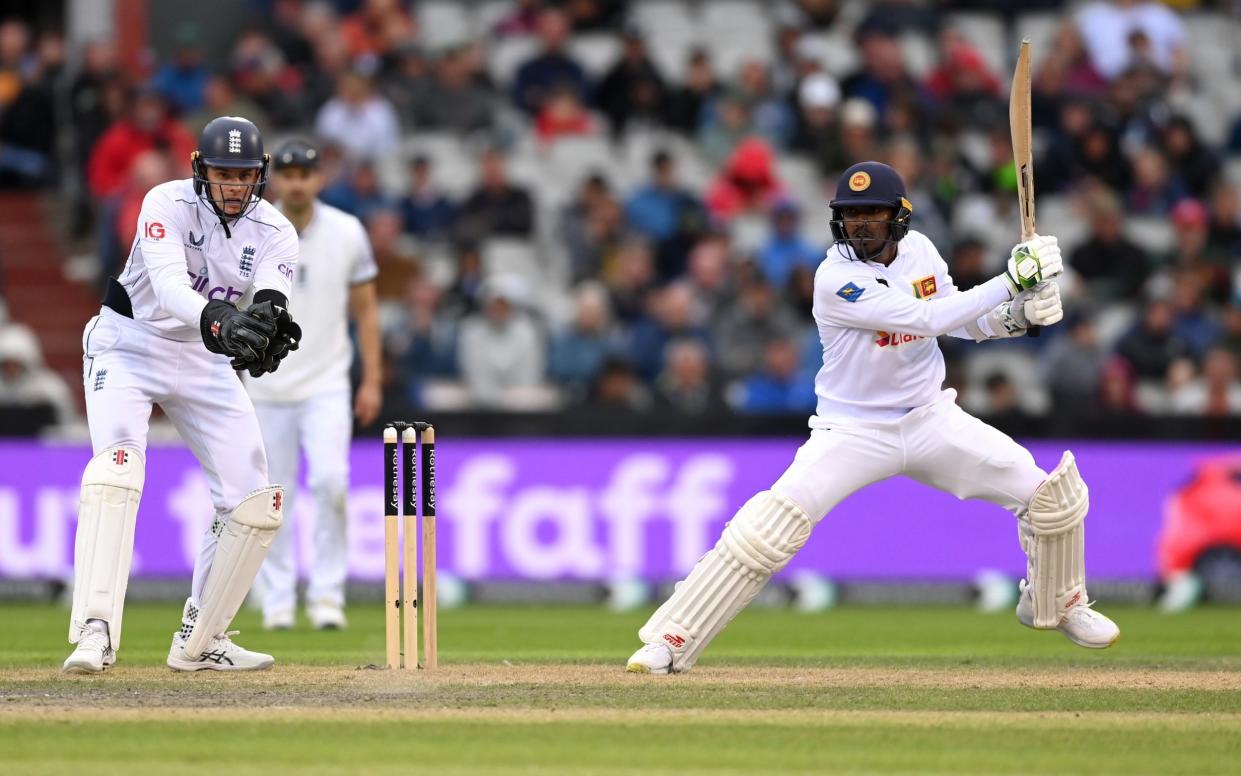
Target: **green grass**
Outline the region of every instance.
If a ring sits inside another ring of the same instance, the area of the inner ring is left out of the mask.
[[[673,677],[637,677],[620,672],[646,613],[616,614],[590,607],[471,607],[440,613],[441,672],[435,676],[354,670],[383,658],[382,622],[379,604],[354,606],[345,632],[262,632],[250,611],[238,617],[239,643],[277,655],[277,669],[261,675],[178,675],[161,668],[180,607],[132,604],[126,611],[125,642],[118,665],[102,677],[62,677],[55,671],[66,654],[66,612],[58,607],[0,604],[0,773],[164,774],[195,761],[227,773],[557,773],[811,773],[1194,774],[1235,773],[1241,750],[1241,611],[1206,608],[1172,617],[1141,609],[1108,609],[1123,629],[1116,647],[1098,652],[1077,648],[1055,633],[1030,632],[1008,615],[989,616],[958,608],[847,608],[811,615],[772,610],[748,611],[716,642],[692,674]]]

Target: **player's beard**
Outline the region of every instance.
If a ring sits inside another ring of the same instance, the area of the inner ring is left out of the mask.
[[[879,258],[885,251],[890,241],[890,227],[888,235],[876,236],[873,230],[875,225],[868,224],[852,234],[848,240],[850,247],[858,258],[864,261],[873,261]]]

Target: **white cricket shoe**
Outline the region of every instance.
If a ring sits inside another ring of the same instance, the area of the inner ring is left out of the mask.
[[[265,612],[263,615],[263,621],[262,626],[264,630],[291,630],[295,624],[295,613],[291,610],[285,610],[276,612]]]
[[[87,623],[74,650],[63,664],[62,672],[69,674],[90,674],[102,672],[115,662],[115,653],[111,646],[109,633],[106,623],[95,619]]]
[[[645,644],[631,656],[628,661],[626,671],[631,673],[652,674],[670,674],[673,658],[670,648],[661,643]]]
[[[1109,647],[1116,642],[1120,634],[1118,626],[1106,616],[1092,609],[1088,603],[1073,606],[1064,614],[1056,628],[1074,643],[1085,648],[1100,649]],[[1033,628],[1034,617],[1032,595],[1028,589],[1028,582],[1023,579],[1020,583],[1020,595],[1016,610],[1017,619],[1027,627]]]
[[[267,654],[247,650],[231,641],[231,637],[240,631],[230,631],[219,635],[209,642],[206,649],[198,656],[191,658],[184,653],[183,647],[185,640],[179,631],[173,637],[172,643],[166,663],[172,670],[183,671],[213,670],[222,671],[253,671],[269,669],[274,663],[274,657]]]
[[[321,601],[307,605],[307,614],[314,628],[318,630],[343,630],[348,624],[342,607],[332,602]]]

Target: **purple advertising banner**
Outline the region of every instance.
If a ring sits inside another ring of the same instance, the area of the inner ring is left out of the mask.
[[[663,581],[681,577],[717,538],[725,521],[754,493],[770,486],[790,461],[800,441],[760,439],[630,440],[454,440],[449,436],[437,444],[440,570],[469,579],[599,580],[627,576]],[[787,571],[806,569],[840,579],[915,578],[967,581],[984,568],[1020,576],[1025,570],[1013,518],[997,506],[958,499],[900,477],[874,485],[848,498],[822,521]],[[1167,497],[1191,477],[1197,462],[1238,449],[1224,446],[1155,443],[1039,442],[1029,447],[1041,466],[1051,468],[1066,447],[1072,447],[1091,492],[1091,512],[1087,522],[1087,569],[1093,578],[1154,578],[1156,543]],[[9,441],[0,447],[0,578],[68,578],[71,573],[79,478],[90,455],[87,447]],[[146,483],[137,525],[133,574],[150,577],[188,576],[201,535],[213,516],[207,483],[193,456],[181,447],[154,447],[149,451]],[[377,442],[357,442],[351,450],[348,555],[352,578],[375,580],[383,577],[382,476],[381,445]],[[291,515],[303,568],[310,554],[313,502],[303,484],[293,499]]]

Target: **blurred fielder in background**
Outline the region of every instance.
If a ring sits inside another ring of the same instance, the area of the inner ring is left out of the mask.
[[[295,139],[282,145],[275,155],[273,184],[278,207],[297,230],[301,246],[295,284],[301,308],[314,312],[303,317],[307,346],[278,374],[246,382],[259,418],[272,477],[288,484],[286,498],[291,497],[297,482],[299,450],[307,457],[309,487],[315,503],[314,552],[306,598],[308,616],[315,628],[343,628],[347,565],[346,500],[352,419],[350,409],[350,367],[353,359],[347,320],[354,317],[361,354],[362,378],[352,411],[365,426],[376,419],[381,403],[380,375],[381,359],[376,282],[378,272],[364,227],[357,218],[316,199],[324,184],[318,147]],[[293,524],[278,533],[258,578],[266,629],[289,629],[295,624],[297,570]]]
[[[628,661],[630,672],[663,674],[690,670],[705,647],[804,546],[814,525],[847,496],[868,484],[902,474],[963,498],[980,498],[1002,506],[1018,516],[1020,540],[1028,556],[1027,579],[1022,582],[1016,617],[1027,627],[1059,630],[1083,648],[1108,648],[1119,636],[1115,623],[1090,608],[1085,587],[1083,521],[1088,508],[1088,492],[1069,451],[1050,474],[1039,468],[1030,453],[1005,434],[966,413],[955,402],[956,390],[941,390],[946,368],[936,338],[945,334],[979,341],[1021,336],[1030,325],[1050,325],[1063,318],[1056,277],[1064,271],[1056,237],[1037,237],[1014,247],[1004,273],[968,291],[958,292],[937,249],[925,236],[908,228],[913,209],[901,176],[888,165],[864,161],[844,171],[831,204],[834,245],[816,272],[813,311],[823,349],[823,365],[816,380],[817,412],[810,420],[811,436],[773,487],[752,497],[729,522],[716,546],[707,552],[638,633],[644,644]]]
[[[127,264],[118,279],[110,279],[101,312],[87,323],[83,338],[86,405],[94,455],[83,473],[75,546],[74,591],[68,639],[77,646],[63,665],[67,673],[98,673],[113,663],[121,642],[122,613],[132,557],[137,510],[144,482],[146,445],[152,406],[158,403],[204,468],[216,512],[195,564],[191,591],[166,661],[173,670],[251,670],[269,668],[275,659],[233,644],[227,628],[249,590],[282,518],[282,487],[271,484],[254,407],[233,370],[247,370],[253,378],[274,371],[302,336],[286,309],[299,248],[293,226],[263,198],[269,163],[258,129],[247,119],[225,116],[206,124],[192,158],[193,178],[157,185],[144,198]]]

